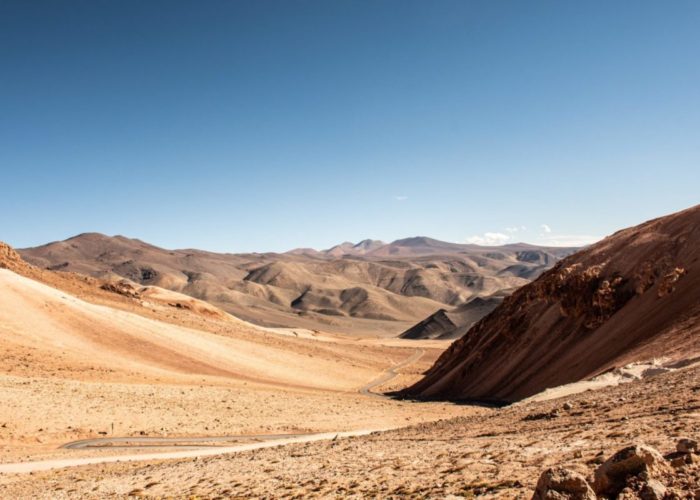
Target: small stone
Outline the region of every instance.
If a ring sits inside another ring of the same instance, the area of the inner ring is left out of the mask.
[[[564,403],[563,408],[564,410],[569,411],[572,409],[573,409],[573,407],[572,403],[567,401],[567,402]]]
[[[639,495],[631,488],[627,487],[620,491],[620,493],[616,496],[616,500],[639,500]]]
[[[644,485],[640,493],[641,500],[663,500],[666,494],[666,488],[663,484],[656,480],[651,479]]]
[[[681,438],[677,443],[676,448],[678,452],[687,453],[698,453],[698,445],[697,441],[691,439],[685,438]]]
[[[670,462],[671,466],[675,468],[681,468],[694,463],[694,455],[688,453],[676,451],[665,456],[666,460]]]
[[[584,477],[579,473],[560,467],[546,469],[541,475],[538,481],[532,500],[550,500],[554,499],[563,500],[595,500],[596,496]]]

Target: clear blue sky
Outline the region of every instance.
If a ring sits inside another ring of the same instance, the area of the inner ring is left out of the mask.
[[[19,247],[35,245],[89,231],[132,236],[170,248],[194,247],[222,251],[278,251],[300,246],[323,248],[344,240],[425,235],[450,241],[584,242],[647,219],[700,203],[700,1],[682,1],[369,1],[1,1],[0,8],[0,239]]]

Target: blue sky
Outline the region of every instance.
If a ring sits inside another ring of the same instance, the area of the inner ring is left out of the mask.
[[[194,247],[222,251],[279,251],[301,246],[324,248],[341,241],[374,238],[388,240],[420,234],[455,242],[585,243],[623,227],[700,203],[700,2],[694,1],[384,1],[23,1],[0,1],[0,239],[22,248],[89,231],[128,235],[170,248]]]

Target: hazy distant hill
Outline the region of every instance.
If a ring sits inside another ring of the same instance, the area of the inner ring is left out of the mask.
[[[423,237],[403,239],[388,244],[374,240],[340,244],[327,250],[298,249],[284,254],[222,254],[197,250],[166,250],[135,239],[87,232],[66,240],[19,251],[24,258],[35,265],[55,270],[73,271],[98,276],[118,275],[143,285],[155,285],[208,301],[242,318],[262,324],[307,327],[349,332],[362,331],[396,335],[411,325],[441,309],[454,309],[477,297],[503,295],[527,283],[574,249],[566,248],[543,248],[520,244],[497,247],[453,244]]]

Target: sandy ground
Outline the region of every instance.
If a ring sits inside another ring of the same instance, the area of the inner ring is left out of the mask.
[[[590,477],[597,464],[625,445],[636,443],[651,445],[665,453],[673,450],[676,438],[700,435],[700,369],[694,367],[660,375],[647,379],[579,394],[569,398],[489,410],[478,415],[449,419],[366,436],[251,451],[215,457],[141,463],[97,465],[26,475],[5,475],[0,478],[0,495],[7,498],[124,498],[129,496],[188,498],[271,497],[277,498],[338,497],[431,497],[529,499],[540,472],[547,466],[564,465]]]
[[[56,449],[62,443],[91,437],[112,436],[220,436],[238,434],[309,432],[323,432],[396,427],[412,423],[465,413],[466,409],[451,405],[428,403],[420,405],[404,402],[371,398],[355,393],[342,393],[308,390],[282,390],[270,387],[232,387],[207,385],[111,383],[1,376],[0,384],[3,403],[0,407],[0,439],[3,462],[34,459],[42,457],[74,455],[77,451]]]
[[[373,389],[379,391],[414,380],[433,363],[446,344],[350,337],[319,332],[263,331],[227,315],[197,314],[155,302],[160,297],[167,303],[179,298],[167,292],[150,291],[147,301],[121,301],[123,297],[94,295],[82,289],[81,298],[0,268],[0,346],[4,353],[0,365],[0,462],[108,454],[108,451],[58,449],[65,442],[107,436],[225,436],[240,434],[336,432],[396,427],[466,413],[467,409],[448,404],[416,404],[361,395],[359,391],[373,381],[382,380],[389,369],[421,354]]]

